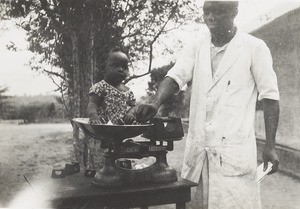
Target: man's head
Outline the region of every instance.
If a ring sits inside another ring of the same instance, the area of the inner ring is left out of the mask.
[[[112,85],[116,85],[121,83],[126,77],[128,74],[128,64],[129,60],[127,56],[124,51],[118,48],[115,48],[110,51],[108,56],[105,75],[105,80]]]
[[[208,28],[212,31],[222,32],[228,30],[232,29],[234,25],[234,19],[236,16],[238,12],[238,1],[216,1],[206,0],[204,3],[203,9],[203,13],[204,21]]]

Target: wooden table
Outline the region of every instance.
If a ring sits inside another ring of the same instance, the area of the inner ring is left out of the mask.
[[[30,177],[30,182],[35,192],[39,195],[54,208],[100,208],[106,206],[118,208],[128,208],[137,207],[146,208],[149,206],[168,204],[176,204],[177,209],[185,209],[185,203],[190,201],[191,197],[191,187],[197,186],[197,184],[181,178],[177,182],[166,184],[153,184],[151,185],[147,184],[117,188],[104,189],[95,187],[91,184],[92,178],[84,177],[82,173],[74,175],[64,177],[66,178],[54,179],[49,177],[44,179],[34,180]]]

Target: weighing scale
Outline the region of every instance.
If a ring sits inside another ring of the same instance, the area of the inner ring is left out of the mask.
[[[93,180],[93,185],[102,188],[113,188],[128,185],[162,183],[169,183],[177,181],[177,175],[175,169],[168,166],[166,155],[168,151],[172,151],[174,147],[174,141],[181,140],[184,134],[180,118],[168,117],[155,117],[148,124],[134,125],[124,125],[90,124],[88,118],[75,118],[74,121],[86,135],[101,141],[106,144],[107,148],[103,155],[104,161],[104,167],[98,171],[96,173]],[[147,167],[140,169],[132,169],[129,161],[123,159],[140,159],[153,156],[156,159],[155,163]]]

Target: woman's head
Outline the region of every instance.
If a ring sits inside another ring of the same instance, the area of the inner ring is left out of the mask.
[[[129,60],[126,54],[121,49],[117,48],[110,50],[108,57],[105,73],[105,81],[112,85],[117,85],[121,83],[128,75],[128,64]]]

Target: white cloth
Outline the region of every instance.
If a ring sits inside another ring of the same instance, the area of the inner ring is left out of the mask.
[[[214,77],[216,71],[224,54],[226,49],[228,45],[229,44],[225,44],[225,45],[221,47],[218,47],[214,46],[211,42],[211,47],[210,51],[211,55],[211,63],[212,77]]]
[[[202,171],[201,176],[199,180],[198,185],[195,189],[195,187],[192,188],[192,201],[188,202],[187,207],[187,208],[191,208],[204,209],[208,208],[208,190],[209,182],[208,167],[208,163],[207,156],[206,156],[204,161]]]
[[[259,100],[265,98],[279,100],[279,95],[276,76],[272,66],[272,59],[269,49],[263,41],[247,34],[238,31],[228,45],[214,77],[212,78],[210,51],[211,39],[210,35],[185,49],[173,68],[166,74],[177,82],[180,88],[192,79],[192,91],[190,109],[189,127],[182,171],[182,177],[198,183],[204,160],[207,155],[209,171],[208,209],[225,208],[251,208],[256,209],[260,208],[259,186],[255,181],[255,170],[257,166],[256,147],[254,128],[254,120],[257,95]]]

